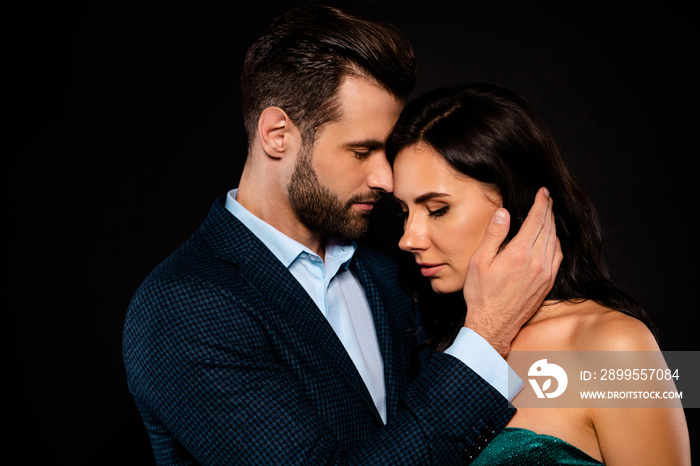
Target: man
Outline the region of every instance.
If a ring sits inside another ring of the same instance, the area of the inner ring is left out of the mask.
[[[381,192],[392,191],[392,175],[383,146],[414,83],[415,59],[406,38],[392,26],[369,22],[328,7],[303,7],[282,15],[248,51],[241,81],[245,122],[249,138],[248,156],[238,188],[216,201],[203,225],[186,243],[151,273],[134,296],[125,322],[124,355],[129,385],[147,428],[158,464],[436,464],[469,462],[506,423],[515,411],[508,405],[507,366],[503,358],[516,331],[540,303],[551,285],[558,263],[551,221],[551,201],[541,193],[519,235],[497,255],[508,228],[507,213],[497,214],[469,271],[469,320],[449,350],[428,357],[421,349],[425,339],[418,311],[397,280],[395,266],[388,258],[350,242],[365,233],[369,215]]]

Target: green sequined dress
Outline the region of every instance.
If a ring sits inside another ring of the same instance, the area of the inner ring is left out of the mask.
[[[506,428],[496,436],[471,464],[475,466],[526,466],[537,465],[541,466],[556,465],[590,466],[603,464],[576,447],[556,437],[545,435],[540,435],[530,430],[518,428]]]

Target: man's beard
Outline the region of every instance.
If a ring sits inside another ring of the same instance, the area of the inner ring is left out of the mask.
[[[380,197],[380,192],[372,191],[366,194],[353,196],[349,200],[343,201],[327,187],[321,184],[311,164],[311,150],[307,148],[302,148],[288,187],[288,198],[297,216],[304,225],[312,231],[329,236],[351,239],[356,239],[364,235],[369,226],[370,211],[358,211],[352,208],[353,203],[376,203]]]

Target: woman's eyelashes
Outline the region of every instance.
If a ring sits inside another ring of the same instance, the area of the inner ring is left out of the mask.
[[[440,208],[433,210],[426,208],[428,215],[434,217],[439,217],[445,215],[449,210],[449,206],[445,206]],[[410,214],[408,209],[398,208],[395,214],[399,217],[406,217]]]
[[[428,209],[429,216],[438,217],[445,215],[449,210],[449,206],[446,206],[433,210]]]

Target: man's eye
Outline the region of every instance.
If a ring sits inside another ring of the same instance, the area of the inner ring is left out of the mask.
[[[361,151],[355,150],[354,153],[357,158],[365,158],[369,156],[371,152],[372,151],[366,150],[368,151]]]

